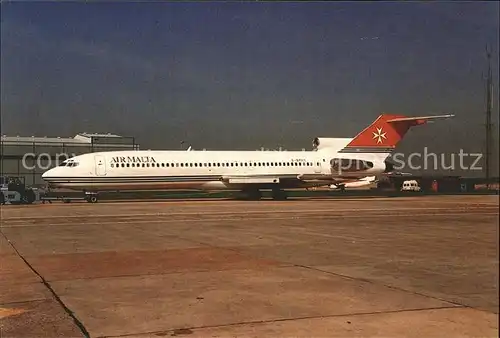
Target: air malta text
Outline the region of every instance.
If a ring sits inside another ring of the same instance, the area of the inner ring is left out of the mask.
[[[125,157],[112,157],[111,162],[112,163],[156,163],[156,161],[154,157],[148,156],[129,156]]]

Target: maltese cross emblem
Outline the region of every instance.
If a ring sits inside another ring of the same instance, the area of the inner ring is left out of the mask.
[[[377,132],[373,132],[373,139],[377,139],[377,144],[380,143],[382,143],[382,139],[388,139],[386,138],[386,134],[387,133],[383,132],[382,128],[376,128]]]

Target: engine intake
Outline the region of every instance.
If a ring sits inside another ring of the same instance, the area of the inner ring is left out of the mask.
[[[384,160],[385,168],[384,172],[387,173],[394,171],[394,163],[393,163],[390,161],[386,160],[385,162]]]
[[[335,158],[330,161],[331,170],[338,173],[345,172],[354,172],[365,171],[370,169],[374,167],[373,162],[369,161],[362,160],[356,159]]]

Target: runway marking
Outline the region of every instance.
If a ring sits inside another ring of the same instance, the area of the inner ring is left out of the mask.
[[[241,218],[212,218],[210,219],[181,219],[173,220],[169,219],[153,220],[136,220],[132,219],[127,221],[116,221],[93,223],[88,223],[86,222],[77,224],[73,223],[43,224],[27,224],[5,225],[1,225],[0,228],[34,227],[70,226],[89,226],[121,224],[139,224],[162,223],[175,223],[182,222],[191,223],[217,221],[241,221]],[[250,221],[275,220],[290,220],[297,219],[295,220],[312,219],[338,219],[339,217],[344,218],[389,217],[404,217],[427,216],[454,216],[475,215],[498,216],[500,213],[447,213],[425,214],[417,213],[419,214],[376,214],[354,215],[321,215],[305,217],[263,217],[251,218]]]
[[[78,218],[129,217],[160,216],[168,216],[203,215],[201,216],[212,215],[237,215],[260,214],[269,214],[300,213],[304,214],[326,212],[354,212],[377,211],[384,211],[388,213],[392,211],[408,211],[431,210],[448,210],[448,208],[438,207],[432,207],[398,208],[391,207],[387,209],[379,208],[362,209],[358,208],[340,209],[315,209],[293,210],[259,210],[237,211],[227,211],[209,212],[201,210],[194,212],[187,211],[183,212],[164,213],[159,212],[124,214],[100,214],[68,215],[27,216],[13,217],[3,217],[3,220],[27,220],[36,219],[59,218],[67,218],[65,219]],[[485,209],[485,207],[468,207],[463,209],[464,212],[476,209]]]
[[[2,319],[8,317],[15,316],[26,312],[26,310],[25,309],[15,308],[0,308],[0,319]]]
[[[319,319],[338,318],[349,317],[368,316],[388,314],[429,311],[461,309],[468,309],[464,306],[444,306],[446,305],[438,307],[422,307],[406,309],[385,310],[368,312],[356,312],[336,314],[317,315],[270,319],[258,320],[251,320],[224,324],[204,325],[179,328],[171,328],[166,330],[126,333],[125,334],[101,336],[98,338],[114,338],[127,337],[140,335],[173,336],[175,331],[183,330],[192,331],[196,330],[211,329],[226,328],[246,325],[267,324],[296,321],[304,320]]]
[[[437,200],[443,204],[455,204],[495,206],[498,205],[498,200],[492,201],[473,202],[476,200],[463,200],[463,196],[445,196],[448,197],[457,197],[458,200],[449,200],[443,199],[443,196],[411,197],[399,196],[397,197],[367,197],[363,198],[335,197],[310,197],[290,198],[286,201],[278,201],[270,199],[268,200],[264,199],[260,201],[246,201],[222,198],[224,199],[163,199],[159,200],[155,199],[151,200],[146,199],[136,200],[103,200],[99,203],[95,204],[90,204],[87,202],[63,203],[56,203],[57,207],[105,207],[111,205],[127,205],[156,204],[173,205],[177,204],[192,205],[204,205],[208,206],[213,205],[220,206],[222,202],[237,204],[265,203],[270,206],[281,205],[288,205],[294,202],[312,202],[316,201],[323,202],[330,202],[350,204],[361,201],[388,202],[393,202],[400,201],[404,203],[414,201],[426,203],[433,203]],[[55,205],[49,204],[33,204],[31,205],[13,205],[8,207],[11,209],[29,208],[40,207],[49,207]]]

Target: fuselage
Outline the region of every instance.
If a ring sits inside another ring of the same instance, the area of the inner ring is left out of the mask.
[[[77,156],[46,172],[43,177],[52,187],[91,191],[154,190],[179,189],[221,190],[230,189],[242,189],[250,185],[263,189],[277,186],[281,188],[297,188],[332,184],[331,158],[335,152],[319,151],[118,151],[91,153]],[[352,173],[344,173],[336,177],[335,181],[351,180],[381,172],[383,168],[376,166]]]

